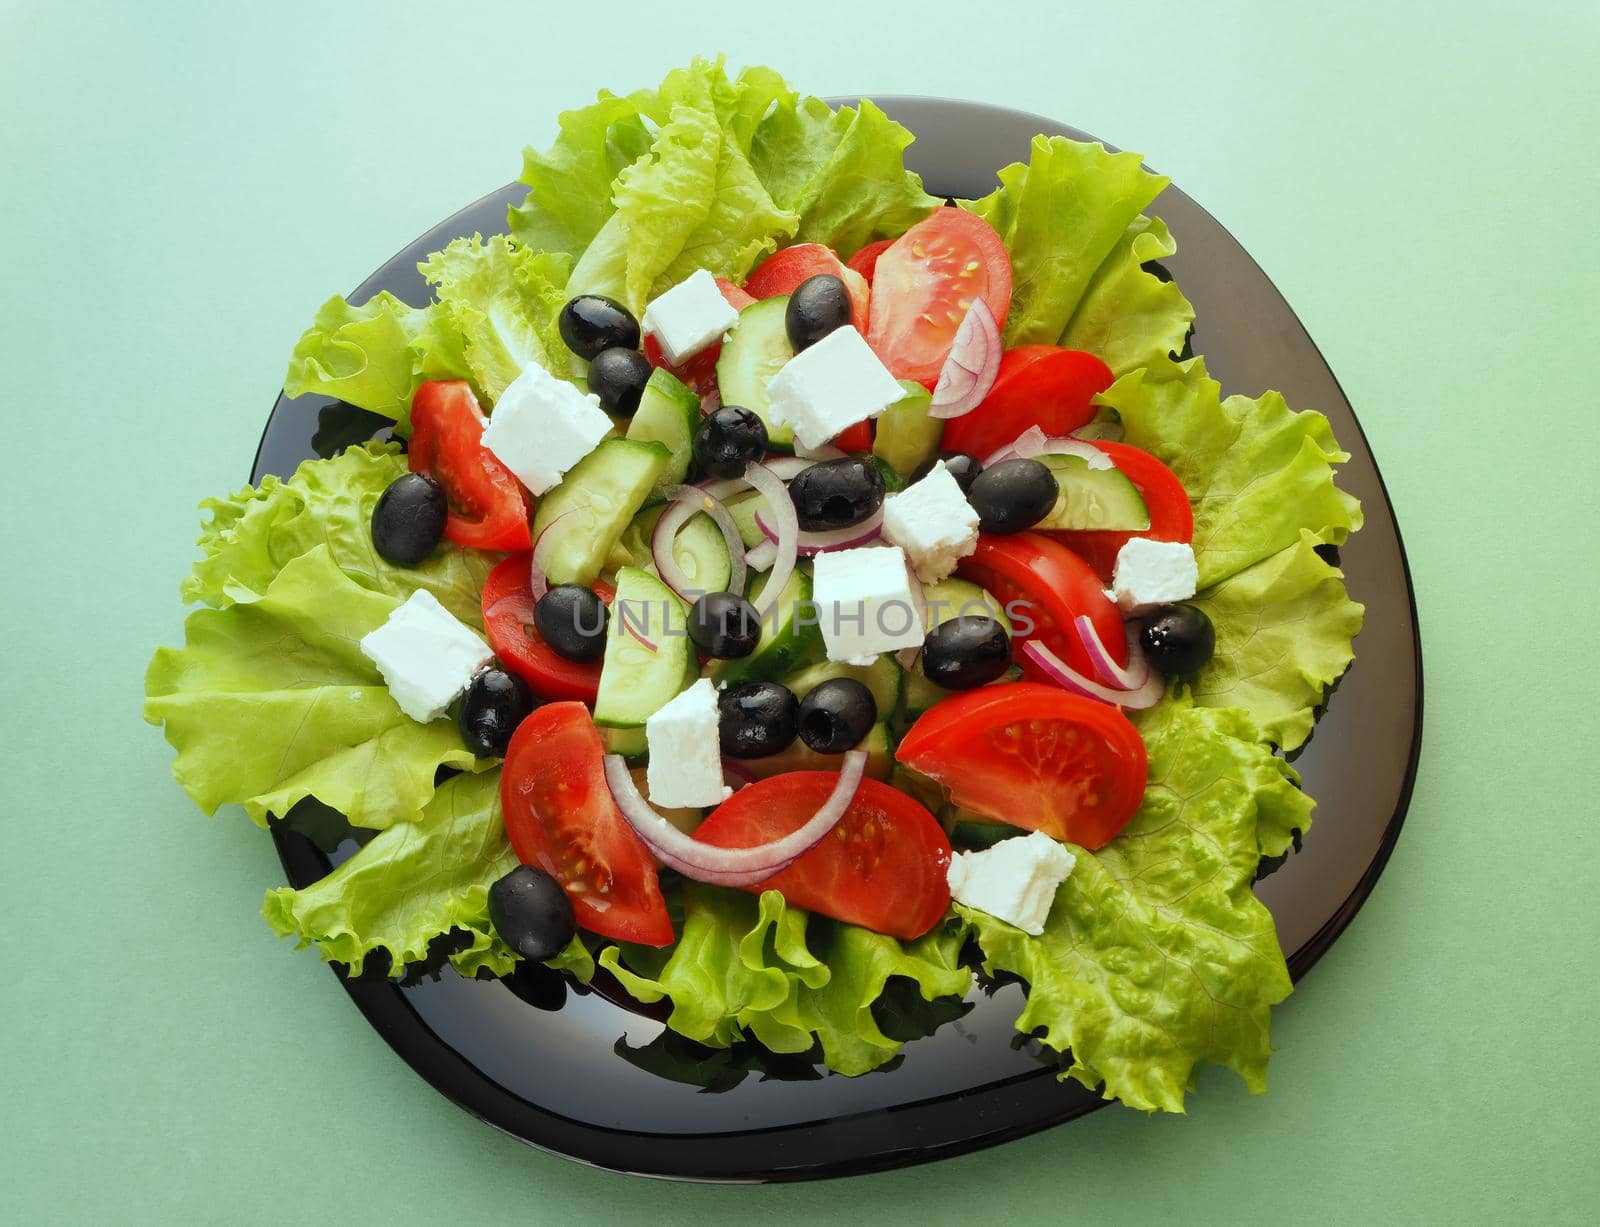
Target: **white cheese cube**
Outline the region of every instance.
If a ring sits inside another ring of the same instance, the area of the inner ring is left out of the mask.
[[[657,340],[668,363],[675,366],[717,341],[738,321],[738,311],[725,300],[711,273],[701,268],[648,304],[642,320],[643,329]]]
[[[804,448],[817,448],[852,425],[880,414],[906,394],[854,326],[842,326],[786,362],[768,382],[767,389],[774,418],[791,426],[796,438]]]
[[[725,784],[721,760],[717,694],[709,678],[701,678],[650,716],[645,723],[648,753],[647,786],[650,802],[663,808],[715,806],[732,793]]]
[[[951,575],[960,559],[976,551],[980,519],[942,459],[921,479],[899,493],[888,495],[884,504],[882,536],[905,552],[923,583],[935,583]]]
[[[899,547],[870,546],[819,553],[814,560],[813,595],[814,612],[825,643],[828,660],[869,664],[877,654],[922,645],[925,633],[920,612],[919,593],[913,593],[914,580],[907,567],[905,555]]]
[[[1191,546],[1184,543],[1168,543],[1135,536],[1123,546],[1116,559],[1111,594],[1124,613],[1131,614],[1143,612],[1156,605],[1187,599],[1195,594],[1198,580],[1197,563]]]
[[[538,364],[530,364],[503,392],[482,435],[482,442],[533,494],[542,494],[559,483],[563,475],[591,452],[612,428],[612,422],[600,407],[598,397],[581,392],[575,385],[555,377]]]
[[[391,613],[384,624],[360,640],[361,651],[377,666],[398,706],[413,719],[424,724],[439,717],[479,670],[493,660],[493,653],[479,636],[449,613],[429,591],[419,589]]]
[[[1032,935],[1040,935],[1059,886],[1071,874],[1076,858],[1066,847],[1037,830],[1024,837],[1007,837],[985,851],[953,854],[946,876],[955,901],[998,918]]]

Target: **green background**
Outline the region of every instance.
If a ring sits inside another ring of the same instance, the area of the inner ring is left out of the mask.
[[[5,683],[0,892],[11,960],[0,995],[0,1188],[16,1221],[544,1221],[574,1216],[705,1222],[754,1214],[882,1220],[1566,1220],[1596,1213],[1600,891],[1595,733],[1595,323],[1600,302],[1596,5],[1153,5],[757,4],[50,4],[0,0],[0,353],[6,369],[0,623]],[[197,500],[241,483],[294,338],[326,295],[353,287],[408,239],[517,172],[521,145],[550,139],[557,111],[720,47],[737,63],[772,61],[806,92],[947,93],[1048,113],[1143,153],[1228,225],[1280,285],[1339,374],[1379,457],[1410,549],[1427,659],[1427,738],[1414,803],[1395,857],[1361,916],[1276,1017],[1271,1094],[1253,1099],[1223,1073],[1204,1076],[1188,1117],[1150,1119],[1119,1108],[979,1155],[881,1176],[770,1190],[673,1186],[600,1173],[529,1151],[458,1112],[392,1056],[313,957],[272,941],[256,906],[280,872],[269,841],[236,811],[205,821],[169,778],[170,750],[139,718],[142,670],[153,646],[177,638]]]

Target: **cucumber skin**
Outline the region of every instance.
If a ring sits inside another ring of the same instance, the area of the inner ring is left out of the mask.
[[[622,601],[635,601],[662,609],[663,623],[675,614],[681,630],[686,627],[687,607],[660,579],[637,568],[624,566],[618,573],[613,613],[594,711],[595,725],[626,729],[642,727],[648,717],[677,695],[695,677],[697,659],[686,633],[667,634],[666,626],[656,627],[651,616],[650,637],[657,648],[643,677],[637,669],[623,669],[622,653],[626,644],[634,646],[616,611]]]
[[[639,407],[627,426],[625,437],[630,440],[659,443],[669,449],[670,458],[653,492],[658,497],[667,487],[684,482],[690,469],[692,440],[701,420],[700,398],[667,370],[657,369],[652,374],[644,390]]]
[[[906,392],[905,398],[889,406],[877,420],[872,450],[875,456],[883,461],[901,476],[907,478],[922,463],[936,454],[942,438],[943,422],[928,415],[932,397],[928,389],[912,381],[900,380],[901,386]]]
[[[822,658],[826,650],[819,625],[811,624],[796,629],[794,625],[797,604],[810,601],[812,592],[810,575],[797,569],[791,577],[777,605],[785,611],[781,627],[774,634],[770,613],[755,651],[749,657],[718,662],[709,674],[719,686],[747,680],[774,680],[798,671]]]
[[[1049,529],[1076,531],[1110,531],[1143,532],[1150,527],[1148,508],[1133,482],[1117,469],[1091,469],[1082,457],[1059,454],[1047,454],[1037,457],[1049,467],[1061,486],[1056,505],[1035,527],[1040,530]],[[1095,523],[1068,514],[1068,491],[1074,487],[1085,488],[1112,504],[1111,513]]]
[[[640,466],[619,502],[607,513],[593,513],[569,533],[556,530],[560,535],[549,550],[545,569],[550,584],[570,583],[589,584],[602,572],[612,548],[647,498],[665,466],[670,462],[670,451],[659,443],[617,439],[604,440],[541,499],[533,521],[532,534],[535,543],[561,515],[584,507],[583,495],[587,486],[603,481],[604,467],[614,457],[625,457],[623,462]]]
[[[825,681],[835,678],[851,678],[865,684],[873,696],[880,721],[886,720],[897,708],[904,683],[904,671],[888,655],[882,655],[870,666],[860,666],[825,661],[780,679],[799,699],[803,699],[808,691]]]
[[[788,340],[785,318],[789,296],[783,295],[758,301],[744,308],[723,345],[717,364],[717,381],[723,404],[742,406],[756,413],[768,427],[769,445],[774,451],[789,451],[792,447],[792,429],[787,425],[774,425],[766,381],[795,353]],[[763,365],[772,368],[763,373]]]

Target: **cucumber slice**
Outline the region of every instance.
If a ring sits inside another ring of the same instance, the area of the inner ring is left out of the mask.
[[[1055,507],[1035,526],[1040,529],[1081,530],[1142,531],[1151,527],[1147,505],[1130,479],[1116,468],[1092,469],[1083,457],[1072,455],[1048,454],[1037,457],[1056,475],[1059,491]]]
[[[760,779],[796,770],[839,770],[842,756],[819,754],[797,738],[788,748],[775,755],[760,759],[740,760],[740,764]],[[867,751],[866,775],[877,780],[888,780],[893,764],[887,725],[881,722],[873,726],[855,749]]]
[[[840,662],[822,662],[780,680],[801,700],[812,689],[824,681],[842,677],[854,679],[863,683],[872,694],[880,719],[886,718],[897,707],[904,671],[886,654],[880,656],[869,666],[855,666]]]
[[[540,500],[531,532],[537,542],[550,530],[540,548],[550,584],[570,583],[589,584],[600,574],[611,550],[656,485],[672,455],[661,443],[608,438],[568,472],[560,483]]]
[[[743,309],[722,347],[717,364],[717,380],[723,404],[743,406],[756,413],[767,425],[770,445],[776,450],[789,450],[792,446],[792,429],[787,425],[774,425],[766,384],[795,353],[787,336],[785,317],[789,298],[785,295],[761,300]]]
[[[642,394],[639,406],[626,430],[626,439],[660,443],[671,452],[670,460],[658,481],[655,493],[660,494],[666,487],[682,483],[690,470],[692,438],[701,421],[700,398],[667,370],[657,369],[651,375]]]
[[[942,437],[943,421],[928,416],[932,395],[930,391],[914,381],[900,380],[906,394],[903,399],[894,403],[877,418],[872,452],[900,475],[907,478],[922,463],[936,454]]]
[[[957,615],[981,613],[984,606],[1005,627],[1008,633],[1012,631],[1011,623],[998,599],[977,584],[957,577],[949,577],[936,583],[924,585],[923,594],[927,607],[927,626],[929,630]]]
[[[629,728],[642,727],[648,717],[677,695],[693,677],[696,659],[687,636],[687,608],[661,580],[633,566],[619,570],[594,714],[596,725]],[[655,646],[647,648],[633,632]]]
[[[630,759],[640,758],[647,754],[646,734],[642,725],[633,727],[602,727],[598,728],[606,753],[619,754]]]
[[[741,492],[724,501],[747,548],[754,547],[769,539],[764,531],[756,522],[756,513],[764,506],[765,497],[756,490]]]
[[[761,635],[754,652],[746,658],[718,662],[710,676],[720,685],[747,680],[772,680],[797,671],[823,658],[825,647],[811,602],[812,590],[811,576],[798,567],[790,578],[774,607],[763,620]],[[763,573],[752,587],[750,600],[757,601],[771,573]]]
[[[707,514],[694,515],[680,530],[673,547],[674,558],[695,587],[709,591],[725,591],[731,578],[732,564],[722,533]],[[656,504],[643,510],[632,520],[623,534],[618,547],[626,556],[616,566],[631,565],[653,574],[657,574],[651,544],[655,526],[666,509],[666,504]]]

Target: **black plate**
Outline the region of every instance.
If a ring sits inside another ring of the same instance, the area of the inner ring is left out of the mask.
[[[1012,1030],[1022,997],[1016,985],[971,993],[969,1012],[910,1045],[893,1066],[855,1079],[832,1075],[800,1058],[764,1059],[759,1052],[716,1054],[674,1042],[658,1020],[546,976],[515,983],[465,981],[447,969],[439,979],[406,985],[339,978],[383,1039],[440,1092],[487,1123],[544,1150],[610,1169],[670,1178],[719,1181],[791,1180],[886,1169],[974,1150],[1081,1116],[1104,1102],[1075,1083],[1058,1084],[1056,1058]],[[1292,405],[1323,410],[1351,457],[1339,480],[1364,503],[1367,525],[1342,553],[1350,592],[1368,608],[1356,661],[1295,764],[1320,806],[1306,846],[1258,885],[1297,979],[1327,950],[1370,892],[1393,847],[1410,797],[1421,737],[1421,657],[1413,598],[1401,540],[1382,481],[1355,415],[1313,341],[1264,273],[1216,220],[1174,187],[1156,202],[1181,247],[1169,267],[1198,311],[1194,348],[1230,393],[1281,389]],[[1037,116],[954,100],[889,96],[875,101],[919,136],[907,158],[934,193],[973,196],[989,191],[996,168],[1025,156],[1037,132],[1087,135]],[[380,420],[325,399],[280,397],[267,424],[251,477],[289,473],[303,460],[368,436]],[[415,305],[429,298],[415,263],[459,235],[503,231],[507,205],[522,195],[515,184],[485,197],[416,240],[357,289],[356,302],[384,289]],[[274,835],[290,883],[304,886],[326,873],[330,862],[309,840],[279,828]],[[638,1057],[620,1055],[657,1041]]]

